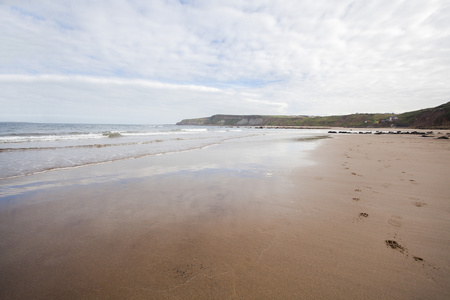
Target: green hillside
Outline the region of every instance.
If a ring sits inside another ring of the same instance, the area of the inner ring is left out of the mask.
[[[259,115],[216,115],[209,117],[183,120],[176,125],[204,125],[227,126],[312,126],[335,127],[398,127],[421,128],[439,128],[441,129],[450,128],[450,102],[434,108],[430,108],[398,114],[378,113],[367,113],[332,116],[281,116]]]
[[[450,129],[450,101],[444,104],[433,108],[429,108],[416,111],[408,112],[398,115],[398,122],[400,126],[405,126],[413,128],[425,128]]]

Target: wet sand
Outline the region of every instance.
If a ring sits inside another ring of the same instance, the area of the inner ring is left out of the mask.
[[[353,136],[337,136],[322,142],[321,147],[309,153],[316,165],[291,168],[282,167],[273,172],[252,172],[252,168],[237,169],[217,161],[231,159],[239,154],[221,146],[178,155],[110,164],[107,168],[133,168],[145,161],[149,164],[164,160],[192,161],[196,168],[180,168],[172,172],[149,177],[122,177],[118,180],[65,186],[56,186],[7,197],[0,202],[0,298],[29,299],[65,298],[70,299],[108,298],[125,299],[275,299],[448,299],[450,295],[450,159],[450,145],[449,141],[409,136]],[[95,172],[100,166],[58,172],[59,180],[69,180],[84,172]],[[289,159],[297,160],[295,151],[291,151]],[[26,180],[44,180],[42,176]]]

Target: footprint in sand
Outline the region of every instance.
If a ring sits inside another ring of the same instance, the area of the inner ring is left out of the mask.
[[[362,176],[361,174],[358,174],[354,172],[350,173],[355,176],[363,177]]]
[[[397,250],[403,253],[406,251],[406,248],[398,243],[397,241],[393,240],[385,240],[386,245],[391,248],[395,250]]]
[[[418,207],[422,207],[426,205],[427,205],[427,203],[419,201],[416,201],[412,203],[414,204],[414,205]]]
[[[219,217],[226,215],[226,211],[222,206],[218,205],[211,205],[213,206],[209,207],[209,213],[214,216]]]
[[[361,213],[360,212],[358,218],[355,217],[355,219],[354,217],[352,223],[359,222],[364,222],[364,218],[368,218],[369,214],[364,212]]]
[[[202,271],[204,268],[203,264],[180,264],[176,265],[172,268],[167,270],[167,272],[162,276],[167,276],[168,280],[170,277],[170,281],[177,286],[185,283],[189,281],[198,275],[198,273]]]
[[[400,216],[392,215],[388,221],[389,224],[396,227],[401,227],[402,221],[402,217]]]
[[[401,245],[395,240],[385,240],[386,246],[390,248],[398,251],[402,253],[402,254],[406,254],[407,258],[409,256],[408,251],[408,250],[405,246]],[[424,260],[422,257],[416,256],[412,256],[413,259],[417,262],[424,262]],[[432,267],[434,270],[435,268],[430,265],[428,266]]]

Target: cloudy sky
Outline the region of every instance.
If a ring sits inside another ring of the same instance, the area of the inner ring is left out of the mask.
[[[0,0],[0,121],[116,123],[173,123],[185,118],[209,116],[217,113],[235,114],[329,115],[362,112],[401,112],[440,105],[450,100],[450,2],[446,0],[376,0],[372,1],[328,0],[237,1],[231,0],[106,0],[102,1]]]

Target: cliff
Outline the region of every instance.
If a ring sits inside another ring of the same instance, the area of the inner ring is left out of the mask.
[[[398,122],[400,126],[405,126],[413,128],[427,128],[446,129],[450,129],[450,102],[445,103],[445,104],[432,108],[423,109],[421,110],[403,113],[398,116],[399,119]]]
[[[183,120],[176,125],[205,125],[228,126],[278,126],[276,125],[285,126],[289,126],[285,124],[296,124],[298,120],[305,117],[300,116],[296,117],[284,116],[275,116],[253,115],[218,115],[214,115],[210,117],[205,118],[189,119]]]
[[[433,108],[430,108],[398,114],[378,113],[368,113],[333,116],[280,116],[258,115],[222,115],[220,114],[209,117],[183,120],[176,125],[202,125],[225,126],[313,126],[336,127],[398,127],[423,128],[450,129],[450,102]]]

